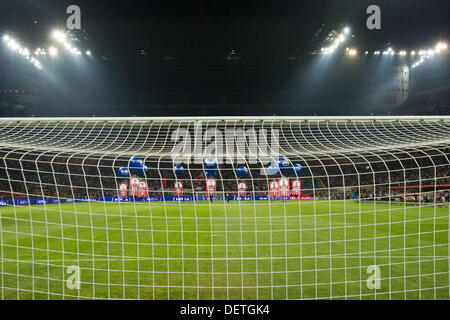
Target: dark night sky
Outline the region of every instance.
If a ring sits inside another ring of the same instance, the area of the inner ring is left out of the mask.
[[[382,50],[391,44],[396,49],[415,49],[421,46],[429,46],[442,39],[449,40],[450,0],[404,0],[400,1],[336,0],[303,1],[285,0],[160,0],[156,1],[106,0],[42,0],[0,1],[0,33],[9,32],[26,42],[29,47],[49,46],[51,30],[65,26],[67,5],[75,4],[80,6],[82,14],[82,27],[87,37],[80,44],[81,49],[92,49],[95,63],[81,69],[79,65],[70,66],[67,61],[48,91],[56,94],[50,97],[52,102],[60,98],[72,101],[74,97],[89,103],[119,103],[121,98],[113,98],[113,94],[148,92],[180,92],[261,91],[293,90],[313,95],[334,90],[358,89],[361,81],[358,77],[359,62],[344,62],[333,67],[333,73],[327,71],[317,87],[309,84],[318,71],[313,69],[317,56],[312,56],[311,51],[320,48],[328,32],[341,29],[345,24],[350,26],[355,37],[351,44],[362,50]],[[382,30],[368,30],[366,26],[366,7],[372,3],[381,7]],[[167,104],[172,100],[167,96],[161,100],[153,95],[149,102]],[[231,49],[238,52],[240,59],[236,61],[226,60]],[[195,103],[195,96],[191,98],[183,103]],[[67,90],[57,87],[62,83],[66,83]],[[210,103],[225,102],[220,97]],[[185,97],[177,97],[173,99],[177,103]],[[147,55],[137,55],[142,49]],[[98,94],[92,100],[89,94]],[[144,101],[138,97],[132,101]]]
[[[65,21],[65,8],[70,4],[80,5],[82,12],[82,26],[90,36],[92,42],[104,50],[118,51],[153,45],[152,49],[161,49],[169,45],[165,43],[149,43],[147,39],[165,35],[174,47],[183,48],[183,40],[193,42],[200,49],[208,48],[205,39],[218,39],[225,45],[234,45],[238,47],[249,39],[242,39],[241,32],[250,36],[255,35],[250,30],[264,31],[264,25],[270,26],[279,31],[264,35],[264,39],[257,42],[251,50],[261,51],[275,38],[284,38],[287,47],[310,50],[312,37],[324,23],[324,30],[329,30],[341,23],[349,23],[361,41],[370,46],[390,42],[403,46],[408,46],[429,41],[431,38],[448,36],[449,22],[450,2],[445,0],[361,1],[347,0],[290,1],[244,0],[239,1],[169,0],[150,1],[108,0],[85,1],[15,0],[0,3],[0,30],[13,30],[30,39],[45,38],[47,32]],[[365,27],[365,10],[369,4],[378,4],[382,12],[382,31],[368,31]]]

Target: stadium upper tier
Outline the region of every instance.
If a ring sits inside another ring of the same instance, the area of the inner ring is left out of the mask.
[[[380,154],[419,148],[431,149],[438,148],[446,148],[450,142],[450,117],[316,117],[312,118],[286,117],[223,117],[199,118],[64,118],[3,118],[0,122],[0,148],[7,150],[22,150],[44,152],[80,153],[93,155],[127,156],[136,155],[162,159],[170,156],[179,143],[190,144],[194,153],[205,152],[208,145],[214,142],[221,146],[217,151],[218,155],[230,156],[241,151],[227,148],[227,139],[243,139],[247,147],[247,154],[254,152],[259,153],[261,144],[270,148],[279,147],[278,152],[285,156],[313,157],[320,155],[359,154],[375,153]],[[256,149],[250,144],[253,139],[256,143]],[[202,147],[196,149],[196,143]]]

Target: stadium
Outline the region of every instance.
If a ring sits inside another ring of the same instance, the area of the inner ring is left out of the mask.
[[[87,20],[86,27],[73,31],[58,29],[32,40],[24,40],[40,32],[6,19],[0,25],[2,33],[0,59],[5,59],[0,71],[0,299],[6,300],[450,300],[450,145],[448,29],[438,29],[440,16],[428,31],[397,47],[389,41],[371,48],[362,28],[334,22],[303,28],[302,41],[313,34],[315,49],[298,52],[287,36],[278,52],[257,52],[261,45],[270,47],[279,35],[246,45],[247,37],[223,36],[222,40],[236,39],[237,46],[224,50],[218,45],[211,49],[182,40],[176,50],[162,40],[149,49],[150,40],[126,48],[118,30],[131,22],[114,14],[133,5],[116,4],[107,14],[123,22],[115,24],[112,37],[96,45],[93,39],[99,39],[104,21]],[[202,7],[203,16],[191,15],[192,21],[171,8],[175,25],[195,29],[203,23],[215,29],[247,25],[247,35],[276,26],[286,36],[285,25],[270,15],[272,7],[259,6],[270,17],[254,23],[245,10],[223,17],[226,22],[212,22],[218,13],[210,7]],[[134,18],[139,26],[166,26],[167,21],[154,11],[157,6],[149,5],[147,19]],[[290,1],[283,1],[291,9],[278,11],[289,27],[298,22],[289,21],[301,8]],[[81,3],[80,8],[90,13],[97,5]],[[47,4],[48,13],[65,6]],[[435,32],[433,41],[416,42]],[[36,18],[30,25],[52,24]],[[118,54],[107,50],[115,40]],[[160,30],[149,31],[148,39],[154,39]],[[360,12],[360,8],[345,7],[338,10]],[[182,31],[166,31],[175,37],[184,35]],[[30,9],[25,15],[35,16],[37,11]],[[17,15],[21,7],[8,9]],[[218,61],[216,50],[225,53]],[[210,32],[198,36],[203,40]]]

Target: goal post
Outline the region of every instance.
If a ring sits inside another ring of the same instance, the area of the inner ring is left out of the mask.
[[[450,207],[450,117],[438,116],[383,117],[248,117],[98,118],[0,118],[0,290],[2,299],[249,299],[450,299]]]

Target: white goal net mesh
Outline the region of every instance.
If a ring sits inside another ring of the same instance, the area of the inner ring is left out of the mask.
[[[450,117],[320,118],[245,118],[118,118],[54,119],[48,118],[0,119],[0,290],[2,299],[374,299],[450,299],[449,261]]]

